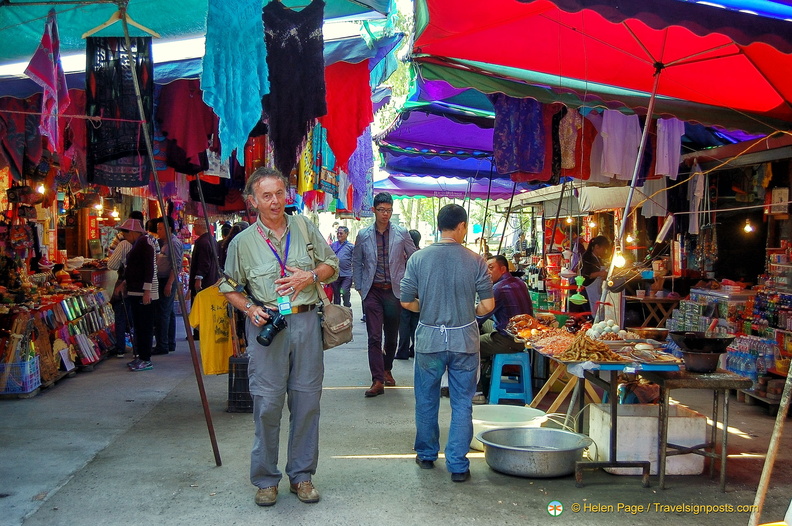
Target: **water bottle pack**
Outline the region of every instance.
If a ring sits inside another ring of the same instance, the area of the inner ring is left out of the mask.
[[[751,379],[754,383],[754,390],[758,385],[758,378],[764,376],[767,372],[768,364],[773,364],[778,350],[778,345],[775,339],[755,336],[738,336],[728,348],[726,359],[726,369],[731,372]]]

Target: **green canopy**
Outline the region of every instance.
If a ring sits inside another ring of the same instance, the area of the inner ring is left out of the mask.
[[[39,1],[34,2],[22,0],[4,0],[0,5],[0,64],[28,61],[40,43],[47,14],[52,7],[56,8],[61,54],[84,50],[86,44],[81,35],[107,21],[118,10],[115,2],[101,2],[85,3],[62,1],[53,1],[46,5]],[[165,40],[178,40],[206,35],[207,0],[128,0],[127,14],[136,22],[156,32]],[[364,18],[386,14],[390,0],[325,0],[325,19],[334,19],[346,17]],[[121,24],[117,22],[95,34],[99,36],[123,36]],[[308,0],[283,0],[284,4],[295,9],[307,4]],[[130,25],[130,35],[143,37],[144,32]]]

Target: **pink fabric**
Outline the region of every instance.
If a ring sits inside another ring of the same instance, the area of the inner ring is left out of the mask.
[[[49,138],[49,150],[55,152],[64,153],[63,136],[59,133],[58,114],[63,112],[70,104],[69,94],[64,72],[60,61],[59,40],[55,9],[51,9],[47,18],[41,42],[26,68],[24,73],[43,88],[42,111],[40,126],[40,133]]]

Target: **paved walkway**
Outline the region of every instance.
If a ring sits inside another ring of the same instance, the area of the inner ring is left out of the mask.
[[[358,525],[546,524],[550,521],[573,518],[581,524],[639,525],[676,524],[746,524],[748,514],[660,511],[655,505],[752,505],[773,423],[764,408],[732,402],[728,492],[723,494],[708,476],[668,477],[666,490],[658,490],[655,476],[649,489],[641,487],[639,478],[615,476],[602,472],[585,472],[585,488],[576,488],[573,476],[554,479],[530,479],[506,476],[490,470],[481,453],[472,453],[472,480],[463,484],[453,484],[441,461],[434,470],[421,470],[413,463],[413,425],[412,361],[397,361],[393,371],[399,386],[374,399],[365,399],[362,392],[370,385],[359,299],[355,298],[355,342],[326,352],[326,375],[322,403],[320,462],[314,481],[323,499],[315,505],[301,504],[282,481],[278,505],[264,510],[253,503],[254,490],[247,477],[253,425],[249,414],[226,413],[228,375],[204,377],[223,466],[216,467],[182,327],[176,354],[155,357],[155,370],[133,374],[125,369],[126,360],[108,359],[90,373],[80,373],[28,400],[0,401],[0,523],[7,525],[211,525],[221,524]],[[762,520],[781,520],[792,494],[792,439],[784,437]],[[675,397],[701,412],[709,414],[709,399],[694,391],[674,392]],[[601,513],[571,511],[573,503],[615,506]],[[636,515],[616,511],[618,504],[651,506],[649,511]],[[547,504],[556,499],[566,507],[560,519],[547,514]],[[441,402],[442,442],[449,417],[448,400]]]

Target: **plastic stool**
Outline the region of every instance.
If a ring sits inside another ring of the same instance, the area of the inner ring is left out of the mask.
[[[521,400],[526,406],[533,400],[531,374],[530,354],[523,352],[507,354],[495,354],[493,360],[489,400],[489,404],[498,404],[500,400]],[[509,377],[505,382],[503,378],[504,367],[508,365],[519,367],[519,372],[516,378]]]

